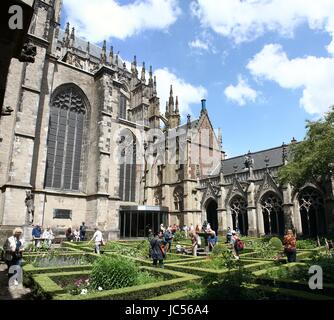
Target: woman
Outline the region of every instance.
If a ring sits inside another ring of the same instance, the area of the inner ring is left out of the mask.
[[[296,238],[291,229],[289,229],[284,237],[283,242],[284,247],[284,251],[287,256],[287,259],[289,263],[292,262],[296,262]]]
[[[46,230],[45,229],[42,235],[42,237],[49,248],[51,247],[52,241],[54,238],[54,236],[51,228],[50,227],[49,225]]]
[[[165,253],[163,248],[162,247],[163,242],[162,237],[163,239],[163,235],[162,231],[155,233],[155,237],[151,240],[150,245],[151,243],[151,256],[153,260],[153,266],[157,267],[158,260],[159,262],[159,266],[162,268],[164,268],[163,261],[165,257]]]
[[[198,242],[199,235],[196,233],[191,233],[191,234],[192,248],[193,256],[197,256]]]
[[[13,274],[14,274],[16,270],[10,270],[12,266],[19,266],[20,268],[22,261],[22,257],[24,249],[24,239],[22,238],[23,230],[20,228],[15,228],[13,231],[13,236],[9,237],[6,241],[4,248],[5,252],[5,261],[8,267],[8,277],[11,278]],[[16,285],[17,280],[14,280]]]
[[[209,229],[208,232],[208,237],[209,251],[213,251],[212,250],[214,247],[216,243],[217,239],[215,231],[211,229]]]

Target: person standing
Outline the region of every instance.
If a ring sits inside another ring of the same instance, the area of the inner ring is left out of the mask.
[[[288,263],[292,262],[296,262],[296,238],[291,229],[289,229],[284,237],[283,241],[284,249],[284,253],[285,253],[287,257]]]
[[[84,221],[83,223],[82,221],[82,225],[81,225],[79,230],[80,232],[80,241],[85,241],[86,234],[86,230],[87,228]]]
[[[20,228],[15,228],[13,231],[13,235],[7,239],[5,245],[4,244],[5,257],[5,261],[8,267],[8,277],[11,278],[15,272],[12,272],[13,270],[10,270],[12,266],[21,266],[24,248],[24,240],[22,236],[24,231]],[[14,279],[14,284],[18,284],[16,279],[15,281]],[[17,272],[17,270],[14,270],[15,271]]]
[[[97,227],[94,228],[95,232],[92,238],[89,242],[90,243],[95,240],[95,253],[100,254],[100,246],[104,244],[103,238],[103,234],[102,233]]]
[[[170,225],[165,232],[164,235],[165,247],[165,251],[166,253],[171,251],[172,241],[172,240],[174,236],[172,232],[172,228]]]
[[[192,233],[190,234],[192,243],[192,248],[193,256],[197,256],[198,243],[199,235],[196,233]]]
[[[231,241],[232,236],[232,232],[230,227],[227,228],[226,239],[226,243],[230,243]]]
[[[162,237],[163,239],[163,234],[161,231],[155,233],[155,237],[151,240],[150,245],[151,243],[151,255],[153,262],[153,266],[157,267],[157,264],[159,260],[159,265],[161,268],[165,268],[164,267],[163,261],[166,255],[163,248],[162,247],[163,242]]]
[[[42,233],[41,227],[37,224],[36,224],[33,229],[32,232],[32,237],[34,241],[36,247],[40,247],[40,241]]]
[[[236,232],[237,231],[232,230],[231,244],[232,248],[232,252],[236,260],[237,258],[237,261],[240,257],[239,256],[240,252],[243,250],[243,243]]]

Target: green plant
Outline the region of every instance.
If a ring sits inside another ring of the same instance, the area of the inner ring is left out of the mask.
[[[90,278],[93,289],[98,289],[98,287],[102,287],[105,290],[128,287],[133,285],[136,283],[139,270],[134,261],[120,256],[102,256],[94,262]]]
[[[136,281],[136,285],[142,285],[155,282],[163,281],[164,279],[161,277],[155,276],[150,273],[147,271],[142,271],[138,273]]]
[[[186,237],[186,233],[183,231],[179,230],[174,233],[174,237],[173,240],[177,242],[177,241],[181,241],[187,239]]]
[[[280,250],[282,249],[282,242],[279,238],[275,237],[273,237],[269,240],[269,244],[273,249]]]
[[[299,249],[313,249],[317,247],[317,242],[315,240],[311,239],[307,239],[303,240],[297,240],[296,244],[296,248]]]
[[[222,255],[227,252],[227,247],[225,245],[221,244],[216,244],[218,245],[215,245],[212,251],[212,255],[214,256],[218,256]]]

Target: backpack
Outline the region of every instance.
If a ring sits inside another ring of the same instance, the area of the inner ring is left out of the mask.
[[[242,240],[238,239],[236,239],[235,245],[235,249],[238,251],[242,251],[244,248],[244,242]]]

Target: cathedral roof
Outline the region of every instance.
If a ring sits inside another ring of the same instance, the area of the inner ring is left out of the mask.
[[[88,41],[85,40],[76,36],[75,39],[74,44],[74,48],[77,49],[77,54],[83,58],[86,56],[87,50]],[[100,59],[102,51],[102,48],[98,46],[93,43],[90,43],[90,56],[95,58],[97,59],[97,63]],[[63,30],[59,30],[59,35],[58,40],[61,44],[63,40],[63,37],[65,37],[65,31]],[[118,62],[118,67],[122,68],[123,66],[123,62],[124,62],[120,56],[119,55]],[[109,52],[107,52],[107,62],[111,62],[109,60]]]
[[[277,147],[256,152],[251,152],[247,154],[227,159],[223,161],[223,169],[224,175],[228,175],[236,173],[240,173],[244,172],[248,170],[245,166],[245,156],[250,156],[253,160],[253,169],[256,170],[265,169],[267,164],[265,161],[266,158],[268,162],[268,167],[277,167],[283,165],[283,152],[284,146],[279,146],[281,147]]]

